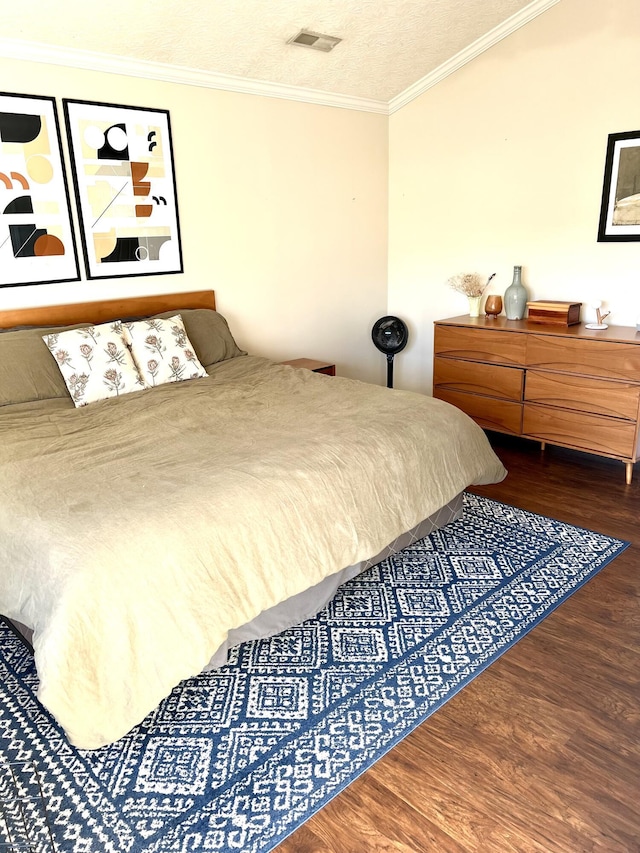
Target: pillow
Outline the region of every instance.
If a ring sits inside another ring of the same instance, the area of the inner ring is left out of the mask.
[[[121,321],[56,333],[41,336],[55,359],[75,406],[79,407],[95,401],[125,394],[146,387],[128,348]]]
[[[238,347],[231,333],[226,320],[223,316],[213,309],[182,309],[180,312],[187,335],[201,364],[206,367],[225,360],[247,354]],[[155,317],[168,319],[175,314],[175,310],[171,312],[158,313]]]
[[[166,383],[208,377],[206,371],[198,359],[187,334],[180,314],[165,319],[151,318],[135,322],[126,322],[122,324],[126,339],[138,369],[147,386],[155,386]]]
[[[41,400],[63,398],[71,405],[66,384],[42,339],[43,334],[64,331],[74,327],[61,327],[33,328],[22,330],[13,330],[0,333],[0,406],[26,403]]]
[[[26,403],[38,400],[53,399],[65,400],[69,406],[73,405],[64,379],[54,360],[42,340],[43,335],[89,327],[90,323],[53,327],[29,327],[19,330],[0,330],[0,407],[8,405]],[[223,316],[213,309],[184,309],[180,311],[187,335],[201,364],[207,367],[228,359],[247,354],[236,343]],[[175,315],[175,310],[154,315],[159,318],[169,318]]]

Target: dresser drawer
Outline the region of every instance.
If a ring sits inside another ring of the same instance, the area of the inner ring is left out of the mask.
[[[507,365],[524,365],[526,358],[526,335],[517,333],[494,330],[469,328],[454,326],[436,325],[435,332],[434,354],[461,359]]]
[[[618,382],[566,374],[551,373],[529,370],[526,376],[525,396],[526,401],[595,414],[635,420],[638,416],[640,386],[625,382]]]
[[[453,391],[460,391],[494,397],[518,402],[522,401],[524,382],[524,369],[508,367],[491,364],[463,361],[450,358],[436,357],[434,361],[434,388]]]
[[[522,413],[522,404],[488,397],[443,389],[434,389],[434,396],[452,404],[466,413],[485,429],[517,435],[521,433]]]
[[[572,411],[556,409],[525,402],[523,416],[523,434],[527,437],[615,457],[635,458],[636,426],[635,422]]]
[[[531,334],[526,337],[526,361],[527,367],[598,377],[637,381],[640,381],[640,346],[632,343],[625,343],[602,340],[578,339]]]

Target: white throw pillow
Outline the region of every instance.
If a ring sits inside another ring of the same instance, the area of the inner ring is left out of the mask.
[[[145,384],[129,351],[123,330],[122,324],[119,320],[110,323],[45,335],[43,339],[55,359],[76,407],[83,406],[95,401],[121,395],[144,388]]]
[[[143,379],[148,386],[154,386],[166,383],[206,377],[208,374],[198,359],[186,333],[181,315],[176,315],[168,319],[152,318],[135,322],[124,322],[123,327],[127,342],[131,348],[132,355]]]

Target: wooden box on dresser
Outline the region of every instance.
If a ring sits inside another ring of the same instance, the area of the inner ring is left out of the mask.
[[[589,330],[582,324],[560,326],[495,318],[462,316],[435,322],[433,395],[466,411],[482,428],[533,439],[541,442],[559,445],[621,460],[626,465],[626,482],[631,483],[633,465],[638,457],[640,397],[640,334],[633,328],[618,326],[599,331]]]

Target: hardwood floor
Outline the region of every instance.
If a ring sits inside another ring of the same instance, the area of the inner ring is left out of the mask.
[[[474,489],[489,497],[630,541],[631,546],[472,682],[277,848],[278,853],[523,853],[640,853],[640,464],[636,465],[633,484],[625,486],[623,464],[550,446],[543,452],[533,442],[492,435],[491,442],[510,473],[502,484]]]

